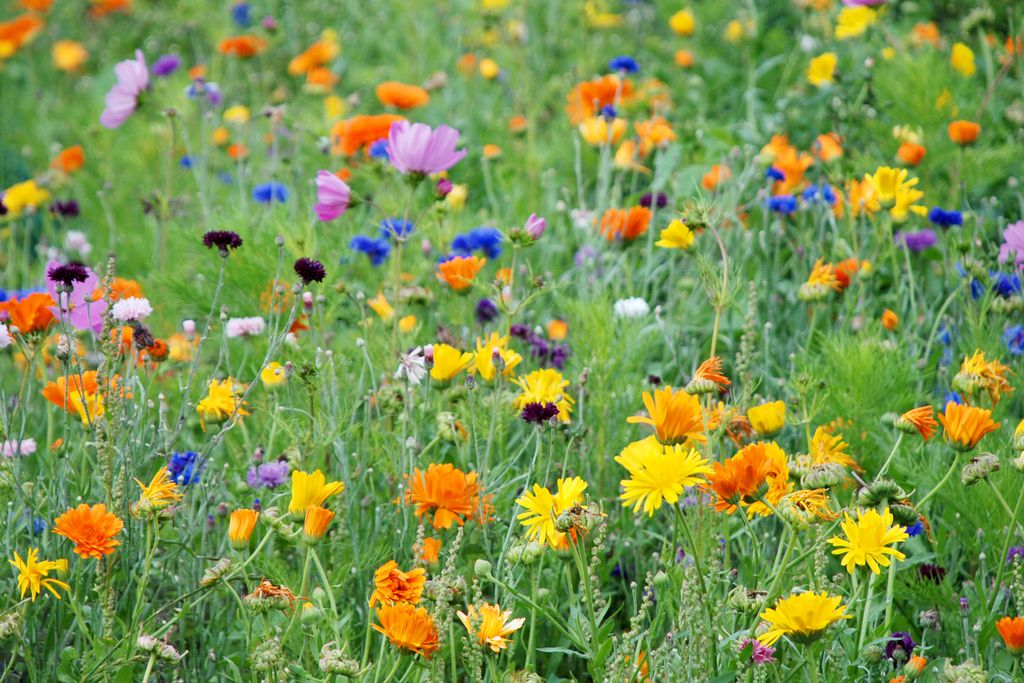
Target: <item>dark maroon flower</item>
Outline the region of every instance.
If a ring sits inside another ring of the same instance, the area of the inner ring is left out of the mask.
[[[549,402],[543,403],[527,403],[523,408],[522,414],[522,418],[525,422],[530,423],[541,424],[549,421],[557,417],[559,411],[557,405]]]
[[[88,269],[83,265],[79,263],[71,262],[71,263],[56,265],[51,267],[47,272],[48,278],[53,282],[62,284],[69,288],[73,287],[75,283],[83,283],[88,279],[89,275]]]
[[[947,572],[944,568],[935,564],[926,563],[918,566],[917,570],[920,580],[929,581],[936,584],[941,584]]]
[[[668,197],[663,193],[660,192],[656,193],[647,193],[641,196],[639,203],[642,206],[649,208],[654,205],[658,208],[663,208],[667,205]]]
[[[222,256],[227,256],[229,249],[238,249],[243,243],[241,238],[236,232],[230,231],[209,231],[203,235],[203,243],[207,248],[211,248],[217,247],[220,251]]]
[[[498,315],[498,308],[494,302],[487,298],[483,298],[477,303],[475,313],[477,321],[482,324],[493,321]]]
[[[318,261],[306,257],[302,257],[294,262],[294,270],[306,286],[312,282],[322,282],[326,275],[325,267]]]
[[[909,633],[905,632],[895,632],[890,635],[890,639],[885,646],[884,651],[885,657],[893,663],[894,668],[899,668],[904,663],[908,661],[916,645]]]
[[[80,212],[79,203],[73,199],[67,200],[57,200],[52,203],[49,210],[55,215],[61,217],[69,218],[78,216]]]

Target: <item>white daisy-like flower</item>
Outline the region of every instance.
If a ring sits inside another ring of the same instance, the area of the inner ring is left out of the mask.
[[[239,318],[232,318],[227,321],[226,326],[226,333],[229,338],[247,337],[260,335],[265,331],[266,325],[265,320],[259,316]]]
[[[142,321],[154,311],[147,298],[127,297],[116,302],[112,308],[112,314],[113,318],[121,322]]]
[[[4,349],[10,346],[14,341],[6,324],[0,323],[0,349]]]
[[[419,385],[426,375],[425,353],[423,347],[416,347],[408,353],[400,355],[400,360],[399,365],[394,375],[394,379],[400,379],[405,378],[411,386],[415,386]]]
[[[650,308],[647,302],[642,297],[633,297],[616,301],[613,307],[615,317],[620,318],[633,319],[643,317],[649,314]]]

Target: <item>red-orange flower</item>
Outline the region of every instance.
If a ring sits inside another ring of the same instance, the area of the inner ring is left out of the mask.
[[[263,52],[267,45],[267,41],[260,37],[249,35],[242,35],[226,38],[219,44],[218,51],[223,54],[240,58],[251,58]]]
[[[100,558],[113,552],[120,542],[113,538],[123,529],[123,521],[112,513],[108,512],[104,504],[98,504],[91,507],[84,503],[75,508],[70,509],[55,520],[53,532],[66,537],[75,544],[74,552],[83,558]]]
[[[35,37],[44,26],[43,20],[34,14],[23,14],[13,19],[0,24],[0,55],[9,55],[16,52]]]
[[[642,206],[635,206],[629,209],[620,209],[612,208],[607,210],[600,221],[600,233],[609,241],[620,240],[632,240],[642,235],[647,231],[652,215],[650,209]]]
[[[90,15],[95,18],[99,18],[115,12],[127,13],[131,11],[134,0],[92,0],[92,6],[90,9]]]
[[[835,265],[835,275],[840,287],[840,291],[849,287],[853,277],[858,271],[860,267],[860,261],[856,258],[850,258],[842,261]]]
[[[429,103],[430,97],[428,92],[420,86],[393,81],[387,81],[379,84],[376,88],[375,92],[378,99],[384,106],[392,106],[402,110],[420,107]]]
[[[934,408],[929,405],[914,408],[904,413],[897,418],[896,425],[901,431],[917,431],[927,442],[934,434],[938,424],[934,418]]]
[[[375,142],[387,138],[392,124],[397,121],[404,120],[404,117],[391,114],[381,114],[377,115],[362,115],[338,122],[331,128],[332,154],[349,156],[362,149],[368,149]]]
[[[712,473],[707,476],[709,486],[717,496],[716,509],[730,514],[742,505],[751,505],[751,512],[769,513],[769,509],[759,499],[766,498],[775,505],[788,490],[788,468],[784,451],[773,442],[758,442],[745,447],[723,463],[712,463]]]
[[[20,335],[45,330],[56,320],[50,308],[56,305],[53,299],[48,293],[34,292],[21,299],[12,299],[5,302],[0,302],[0,321],[6,320],[10,327],[15,327]]]
[[[468,289],[472,284],[473,280],[482,267],[486,264],[486,259],[473,255],[469,256],[457,256],[438,264],[437,278],[446,283],[455,291],[462,291]]]
[[[927,151],[925,147],[919,144],[911,142],[903,142],[897,151],[897,156],[901,162],[909,166],[916,166],[921,162]]]
[[[407,476],[408,488],[406,492],[406,501],[415,504],[417,517],[432,516],[430,520],[435,529],[450,528],[453,522],[461,526],[467,521],[475,520],[486,521],[489,507],[487,497],[481,496],[481,488],[477,480],[477,472],[466,473],[450,464],[434,464],[429,465],[425,472],[415,467],[412,477]]]
[[[377,615],[380,625],[373,623],[373,628],[387,637],[391,644],[401,649],[405,649],[428,658],[439,649],[439,634],[433,618],[424,607],[417,608],[409,603],[399,603],[392,605],[384,605],[377,610]]]
[[[401,602],[416,604],[420,601],[426,581],[426,573],[424,568],[418,568],[405,572],[399,569],[397,563],[393,560],[387,562],[376,570],[374,577],[375,589],[369,601],[370,608],[379,602],[386,605]]]
[[[999,620],[996,624],[997,629],[1010,653],[1016,655],[1024,654],[1024,617],[1016,617],[1012,618],[1007,616]]]
[[[951,140],[955,143],[961,145],[966,145],[975,142],[979,135],[981,130],[980,124],[964,120],[958,120],[949,124],[948,129],[948,133]]]
[[[727,166],[715,164],[710,169],[702,178],[702,187],[709,191],[714,191],[719,184],[727,180],[731,177],[731,172]]]
[[[721,358],[714,356],[701,363],[690,382],[685,388],[688,393],[695,394],[703,394],[715,391],[721,391],[732,383],[723,373]]]
[[[566,110],[569,115],[572,125],[577,125],[606,106],[611,106],[622,100],[629,98],[634,90],[629,80],[620,80],[618,76],[612,75],[607,75],[592,80],[579,83],[569,92]]]
[[[51,161],[51,168],[57,169],[69,174],[81,169],[85,161],[85,156],[84,151],[81,145],[75,145],[75,146],[64,149]]]

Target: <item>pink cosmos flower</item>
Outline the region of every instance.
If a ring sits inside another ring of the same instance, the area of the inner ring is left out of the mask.
[[[317,188],[317,202],[314,206],[314,210],[320,221],[330,221],[345,213],[349,205],[351,192],[348,185],[334,174],[325,170],[319,170],[315,180]]]
[[[150,315],[154,311],[148,299],[136,297],[128,297],[118,301],[113,305],[112,316],[117,320],[123,322],[141,321]]]
[[[35,439],[28,438],[20,441],[16,440],[8,440],[0,443],[0,454],[6,457],[23,456],[28,456],[34,454],[38,448]]]
[[[265,321],[262,317],[256,316],[255,317],[237,318],[229,319],[226,324],[226,335],[230,338],[257,336],[264,332],[266,325]]]
[[[59,319],[63,319],[74,328],[80,330],[91,330],[95,335],[102,331],[104,313],[108,303],[100,297],[94,300],[93,296],[100,284],[97,274],[89,268],[84,268],[86,276],[84,281],[74,282],[70,294],[65,291],[58,292],[59,283],[50,277],[50,271],[60,266],[59,262],[52,260],[47,265],[47,276],[46,280],[48,292],[57,305],[50,308],[51,313]]]
[[[100,117],[100,124],[107,128],[112,129],[120,127],[131,115],[137,107],[138,95],[149,87],[149,74],[142,50],[136,50],[136,59],[121,61],[115,66],[114,70],[117,82],[105,96],[105,108]]]
[[[540,238],[546,230],[547,223],[545,218],[537,216],[537,213],[532,213],[526,221],[524,227],[526,233],[535,240]]]
[[[455,151],[459,136],[459,131],[445,125],[439,126],[436,130],[425,124],[420,123],[410,124],[404,120],[393,123],[390,129],[387,144],[387,152],[392,166],[402,173],[420,173],[429,175],[448,170],[466,155],[466,150]]]
[[[1000,264],[1009,261],[1012,252],[1014,264],[1020,269],[1024,269],[1024,220],[1013,223],[1007,226],[1003,233],[1004,241],[1000,248],[999,257]]]

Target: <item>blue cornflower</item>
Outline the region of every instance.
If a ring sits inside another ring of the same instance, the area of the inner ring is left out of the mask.
[[[231,9],[231,16],[235,24],[243,28],[251,25],[251,6],[245,2],[240,2],[233,5]]]
[[[39,535],[43,533],[48,527],[48,523],[45,519],[38,517],[33,517],[32,523],[33,527],[33,532],[35,535]]]
[[[918,521],[911,525],[906,528],[906,532],[910,537],[914,537],[920,535],[924,530],[924,524],[920,521]]]
[[[1019,275],[1011,273],[1005,273],[990,271],[990,276],[994,279],[992,288],[995,293],[1004,298],[1010,298],[1012,295],[1021,293],[1022,289],[1021,282]]]
[[[389,241],[383,238],[375,239],[367,236],[357,235],[349,242],[349,247],[354,250],[366,254],[374,267],[379,266],[385,262],[390,254],[391,246]]]
[[[389,218],[381,221],[380,226],[380,232],[381,238],[386,239],[392,238],[403,239],[407,238],[412,234],[414,227],[413,222],[397,218]]]
[[[805,203],[816,203],[823,200],[826,204],[830,205],[834,204],[836,200],[836,196],[834,191],[830,185],[825,185],[819,188],[817,185],[811,185],[805,189],[801,196]]]
[[[181,157],[179,163],[182,169],[191,169],[193,166],[193,160],[189,155],[185,155]]]
[[[765,172],[765,178],[781,182],[785,180],[785,176],[784,172],[777,168],[773,166],[769,166]]]
[[[387,149],[388,143],[387,139],[381,139],[372,143],[369,149],[369,157],[386,161],[390,159]]]
[[[173,452],[168,463],[168,470],[173,481],[180,486],[198,483],[203,466],[196,461],[199,459],[199,454],[193,451]]]
[[[767,201],[767,205],[770,210],[781,215],[788,215],[796,212],[798,207],[796,198],[792,195],[778,195],[770,197]]]
[[[609,121],[614,120],[617,116],[617,111],[612,105],[606,105],[600,109],[600,113],[601,117]]]
[[[283,184],[275,182],[264,183],[253,188],[252,196],[254,200],[262,203],[269,204],[275,202],[282,203],[286,202],[289,196],[289,190]]]
[[[947,211],[939,207],[933,207],[928,214],[928,219],[934,224],[940,227],[947,228],[953,226],[959,226],[963,224],[963,216],[961,212],[956,210],[951,210]]]
[[[952,402],[959,405],[963,404],[963,401],[961,397],[957,392],[953,391],[949,391],[944,397],[943,402],[945,404]]]
[[[1011,354],[1017,356],[1024,355],[1024,325],[1018,324],[1009,327],[1004,331],[1003,340]]]
[[[469,255],[473,252],[479,250],[483,252],[487,258],[495,259],[502,253],[501,243],[503,238],[500,231],[494,227],[482,226],[456,236],[451,245],[453,251],[458,255]]]
[[[630,73],[635,73],[639,71],[639,66],[636,60],[629,56],[618,56],[611,59],[608,63],[608,68],[613,71],[618,71]]]

